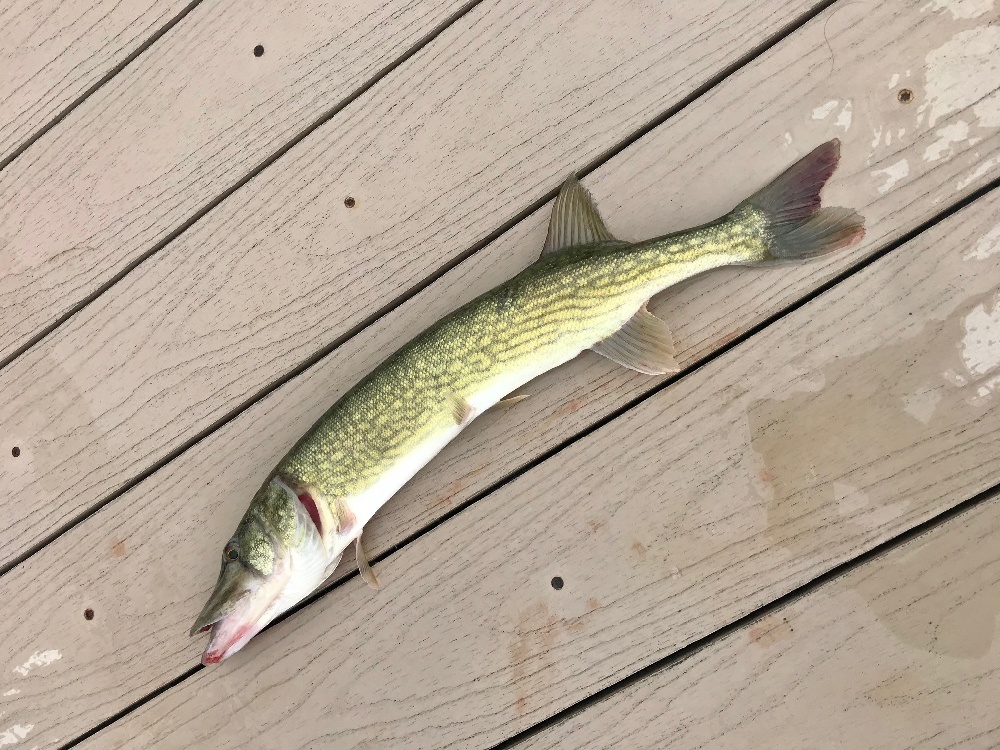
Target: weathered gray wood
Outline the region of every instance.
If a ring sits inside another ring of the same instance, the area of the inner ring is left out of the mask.
[[[294,137],[313,124],[458,10],[466,0],[392,0],[359,7],[357,3],[307,0],[233,2],[205,0],[172,30],[31,148],[31,152],[0,173],[0,362],[6,358],[217,199]],[[260,59],[253,55],[257,43],[265,48]]]
[[[1000,680],[997,616],[1000,611],[1000,498],[996,497],[975,509],[861,567],[672,666],[630,686],[516,746],[525,750],[623,748],[820,748],[996,748],[1000,743],[1000,715],[997,710]]]
[[[12,668],[40,649],[75,653],[71,672],[66,661],[38,673],[39,681],[19,697],[16,714],[31,722],[48,715],[69,733],[92,725],[195,664],[202,645],[185,635],[217,573],[217,553],[267,470],[333,399],[379,362],[384,353],[457,305],[531,261],[544,237],[544,209],[344,346],[0,580],[0,602],[25,616],[0,620],[0,642],[11,644]],[[589,354],[528,387],[531,399],[484,416],[365,528],[370,551],[378,554],[604,413],[642,393],[658,381],[622,372]],[[600,197],[613,230],[623,235],[629,221],[646,224],[638,236],[668,229],[662,205],[679,214],[678,225],[708,218],[714,209],[688,202],[685,191],[705,180],[718,187],[720,206],[744,192],[728,177],[733,170],[712,146],[731,125],[708,113],[681,117],[648,136],[587,181]],[[813,266],[767,273],[715,274],[696,281],[656,308],[670,314],[686,363],[802,293],[836,268],[822,271]],[[745,145],[732,156],[763,181],[778,169],[764,146],[754,161],[755,140],[748,132],[757,127],[762,142],[783,141],[784,118],[801,122],[805,149],[825,136],[823,122],[811,120],[812,101],[809,65],[795,64],[794,53],[778,49],[724,84],[699,107],[751,106],[748,90],[767,91],[754,81],[770,80],[782,95],[746,121],[735,137]],[[881,196],[867,172],[831,184],[832,201],[855,205],[867,215],[873,243],[905,232],[926,216],[929,202],[951,200],[955,183],[979,171],[967,152],[922,167],[921,156],[931,139],[925,132],[892,156],[915,164],[909,178]],[[863,7],[857,9],[899,44],[924,44],[916,60],[941,43],[939,38]],[[881,89],[879,62],[900,60],[892,44],[876,37],[865,58],[844,58],[844,75],[851,81],[857,66],[869,71],[872,99]],[[884,124],[874,120],[854,123],[863,136],[844,135],[845,172],[851,176],[851,146],[867,148],[867,129]],[[823,17],[796,43],[809,48],[825,26],[834,46],[840,41],[833,21]],[[864,93],[831,75],[828,86]],[[932,168],[951,175],[943,186],[927,172]],[[617,208],[616,190],[630,195],[628,206]],[[95,621],[83,623],[82,610],[92,605]],[[922,23],[937,23],[933,16],[922,16]]]
[[[211,425],[319,349],[346,334],[558,183],[571,168],[595,157],[808,6],[813,0],[744,0],[740,4],[695,2],[662,8],[597,0],[537,5],[508,0],[478,6],[382,82],[66,324],[0,373],[0,424],[7,426],[4,442],[21,447],[19,460],[0,459],[1,563],[9,561]],[[347,193],[357,199],[353,210],[343,206]],[[514,271],[514,260],[506,260],[503,275]]]
[[[34,135],[101,80],[185,9],[188,0],[5,0],[0,7],[0,164]]]
[[[994,273],[1000,190],[981,200],[471,506],[375,566],[384,589],[375,595],[358,577],[262,635],[219,668],[204,669],[81,745],[88,748],[204,746],[485,748],[730,622],[863,551],[995,484],[1000,476],[1000,352],[995,348],[1000,280]],[[175,575],[169,596],[181,594],[187,555],[176,527],[162,568]],[[142,585],[159,603],[152,618],[175,618],[177,605]],[[558,574],[566,584],[557,592],[548,582]]]

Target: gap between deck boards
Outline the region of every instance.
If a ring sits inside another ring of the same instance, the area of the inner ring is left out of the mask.
[[[56,539],[118,498],[292,379],[300,375],[362,331],[415,296],[520,223],[555,197],[558,188],[553,188],[470,247],[351,328],[257,392],[82,513],[61,525],[23,553],[0,567],[0,578]],[[404,63],[482,1],[472,0],[467,4],[309,127],[279,149],[239,181],[83,300],[0,363],[0,371],[39,342],[183,233],[247,183],[279,159],[292,148]],[[825,0],[776,32],[662,112],[577,171],[578,178],[586,177],[649,133],[700,99],[753,60],[779,44],[840,0]]]
[[[369,562],[374,565],[427,534],[483,498],[501,488],[660,392],[680,379],[690,376],[783,318],[804,306],[850,277],[855,275],[961,210],[1000,187],[998,178],[945,208],[922,223],[765,319],[685,369],[596,421],[468,499],[372,558]],[[773,600],[722,626],[664,657],[492,746],[490,750],[504,750],[580,712],[611,695],[710,646],[731,633],[771,613],[867,563],[969,511],[1000,492],[1000,481],[981,492],[845,561]],[[61,750],[75,747],[206,668],[199,663],[62,746]],[[355,570],[320,589],[270,623],[264,630],[272,628],[356,577],[359,573]]]
[[[378,71],[349,94],[268,156],[241,178],[194,213],[146,251],[131,261],[105,282],[0,360],[0,370],[9,365],[122,280],[138,267],[167,246],[278,160],[318,128],[328,122],[375,86],[429,44],[463,16],[480,4],[483,0],[470,0],[398,57]],[[136,52],[84,96],[77,101],[10,158],[0,164],[0,171],[92,94],[109,81],[194,9],[202,0],[195,1]],[[226,417],[192,440],[197,441],[232,417],[235,413]],[[81,518],[58,531],[55,536],[78,522]],[[17,562],[0,569],[0,576]],[[172,460],[172,456],[164,459],[163,464]],[[41,543],[38,548],[48,543],[50,539]],[[187,449],[183,446],[176,455]],[[256,397],[263,397],[269,390]]]
[[[82,93],[19,144],[5,157],[0,158],[0,172],[4,169],[32,146],[36,142],[61,122],[84,102],[120,73],[181,21],[204,0],[193,0],[152,34],[126,57],[102,76]],[[7,361],[2,361],[0,367],[4,366]]]

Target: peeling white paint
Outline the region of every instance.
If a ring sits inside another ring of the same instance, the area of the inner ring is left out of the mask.
[[[1000,366],[1000,299],[997,299],[993,309],[988,312],[985,305],[980,304],[965,317],[965,334],[960,345],[962,359],[969,374],[975,379],[985,376]]]
[[[921,12],[948,10],[954,19],[969,19],[978,17],[987,13],[993,8],[993,0],[931,0],[921,8]]]
[[[994,156],[980,164],[971,174],[956,183],[956,190],[962,190],[989,172],[989,170],[1000,163],[1000,156]]]
[[[839,115],[836,124],[837,126],[842,128],[845,132],[849,129],[852,119],[852,102],[848,100]]]
[[[978,240],[977,244],[963,255],[963,260],[985,260],[995,255],[1000,254],[1000,224],[999,224]]]
[[[894,73],[892,76],[888,85],[888,88],[891,89],[895,87],[898,83],[900,79],[900,75],[898,73]]]
[[[793,138],[790,132],[786,131],[784,135],[785,146],[790,145],[793,143]]]
[[[871,145],[872,148],[876,148],[880,143],[883,130],[883,126],[879,125],[877,130],[873,131],[874,138]]]
[[[40,652],[36,652],[22,665],[15,667],[12,671],[23,676],[27,676],[33,669],[46,666],[62,658],[61,653],[56,649]]]
[[[839,103],[839,100],[831,100],[826,103],[814,109],[812,115],[812,119],[816,120],[820,120],[824,119],[832,113]]]
[[[883,195],[890,190],[903,178],[909,174],[909,167],[907,159],[903,159],[885,168],[873,171],[871,176],[885,175],[886,179],[882,185],[878,187],[878,192]]]
[[[928,116],[928,125],[932,127],[942,118],[954,112],[972,107],[980,125],[986,127],[1000,126],[1000,92],[995,85],[1000,73],[1000,27],[988,25],[959,32],[947,42],[927,55],[925,100],[918,110],[921,122],[924,115]]]
[[[923,157],[924,161],[936,161],[946,156],[950,157],[953,153],[953,145],[967,140],[969,135],[969,124],[963,120],[948,124],[934,132],[938,138],[925,149]]]
[[[13,688],[8,690],[3,694],[5,698],[6,697],[12,696],[20,693],[20,690],[16,689],[17,688]]]
[[[929,423],[942,397],[940,393],[926,385],[923,385],[913,393],[902,398],[904,405],[904,411],[925,425]]]
[[[0,747],[11,745],[15,745],[27,737],[28,734],[33,730],[34,726],[30,724],[26,725],[15,724],[9,729],[0,734]]]

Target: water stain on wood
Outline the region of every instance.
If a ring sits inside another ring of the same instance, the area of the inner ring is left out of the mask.
[[[976,376],[963,358],[961,344],[967,336],[967,318],[993,299],[990,293],[969,300],[943,320],[929,320],[919,334],[854,357],[837,357],[822,366],[817,384],[800,392],[752,402],[747,412],[751,444],[763,462],[761,477],[770,491],[765,498],[768,538],[800,556],[812,552],[817,529],[846,523],[845,534],[876,530],[907,512],[910,476],[902,470],[889,500],[885,488],[868,486],[884,474],[885,463],[940,462],[939,475],[958,472],[977,458],[935,455],[936,437],[950,430],[965,429],[982,419],[986,409],[997,410],[1000,399],[981,398],[982,382],[1000,373],[1000,368]],[[929,406],[916,413],[912,407],[914,394],[935,394]],[[981,461],[996,460],[984,445]]]
[[[1000,566],[991,537],[981,539],[969,538],[962,547],[963,569],[975,572],[957,577],[947,559],[956,550],[936,543],[937,539],[928,536],[904,555],[890,557],[870,575],[857,580],[854,590],[864,598],[871,610],[903,643],[930,653],[965,659],[977,659],[989,654],[997,635],[1000,606],[996,583],[1000,578]],[[905,587],[892,586],[897,581],[915,582]]]
[[[126,552],[126,546],[124,540],[120,540],[111,547],[111,555],[116,558],[120,558],[124,556]]]
[[[635,539],[630,547],[636,556],[640,561],[644,561],[646,559],[647,551],[647,547],[641,542]]]

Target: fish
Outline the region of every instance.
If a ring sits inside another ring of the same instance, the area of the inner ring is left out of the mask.
[[[267,476],[224,548],[216,585],[190,633],[211,631],[201,662],[214,665],[235,653],[274,619],[308,597],[330,576],[352,543],[361,577],[374,588],[380,587],[362,546],[362,529],[384,503],[484,411],[513,399],[509,395],[535,378],[590,350],[640,374],[663,375],[680,371],[669,326],[646,309],[650,297],[692,276],[723,266],[768,266],[817,258],[858,243],[864,235],[864,219],[849,208],[821,207],[820,192],[840,162],[840,142],[835,138],[813,150],[727,214],[701,226],[630,244],[611,235],[590,194],[574,176],[567,178],[556,195],[541,256],[520,273],[450,313],[398,349],[336,401]]]

